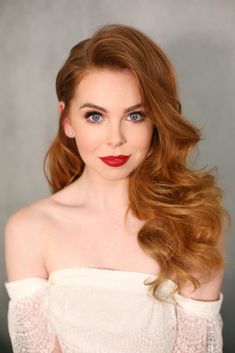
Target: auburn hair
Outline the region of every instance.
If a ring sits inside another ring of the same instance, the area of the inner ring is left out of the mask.
[[[223,233],[223,221],[226,217],[230,225],[230,216],[222,203],[223,190],[217,185],[216,176],[212,173],[217,169],[205,170],[205,167],[199,170],[189,166],[189,154],[202,138],[201,130],[186,119],[182,113],[174,69],[168,57],[152,39],[137,29],[124,24],[108,24],[97,29],[91,37],[81,41],[72,48],[67,59],[59,71],[56,80],[56,89],[58,100],[65,102],[65,108],[60,114],[58,132],[44,158],[43,168],[52,193],[57,192],[80,177],[85,165],[79,153],[75,140],[66,136],[63,127],[64,118],[69,112],[71,100],[79,83],[85,75],[94,69],[107,68],[114,70],[129,69],[137,80],[144,107],[154,126],[150,148],[150,152],[145,159],[129,176],[129,185],[128,194],[130,202],[126,214],[131,210],[136,217],[145,221],[137,236],[140,247],[159,264],[160,272],[156,279],[148,283],[154,297],[158,299],[160,285],[168,278],[174,278],[178,290],[187,282],[191,282],[196,290],[200,285],[199,279],[195,274],[200,272],[207,276],[212,276],[224,266],[224,258],[218,246],[219,241]]]

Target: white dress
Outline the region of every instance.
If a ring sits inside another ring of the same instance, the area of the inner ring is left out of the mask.
[[[199,301],[177,294],[168,296],[176,284],[168,279],[161,288],[161,295],[164,301],[158,301],[148,293],[149,286],[143,284],[145,279],[153,279],[154,274],[87,267],[70,267],[53,271],[48,280],[38,277],[33,277],[5,283],[6,288],[10,298],[8,309],[8,328],[14,353],[52,353],[57,336],[62,353],[222,353],[222,322],[220,310],[223,299],[222,292],[218,301]]]

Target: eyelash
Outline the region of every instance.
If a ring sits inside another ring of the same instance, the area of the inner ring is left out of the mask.
[[[87,119],[90,118],[89,117],[96,114],[102,116],[102,114],[96,111],[89,111],[84,115],[86,116],[84,116],[87,121],[93,124],[100,124],[100,121],[96,122],[98,121],[92,121]],[[137,123],[143,121],[146,116],[147,115],[143,112],[141,111],[137,111],[133,112],[129,115],[137,114],[141,116],[143,118],[139,120],[131,120],[135,123]]]

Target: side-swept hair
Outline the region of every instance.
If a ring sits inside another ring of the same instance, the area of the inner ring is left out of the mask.
[[[223,267],[224,263],[223,257],[218,248],[218,243],[223,233],[223,221],[226,217],[230,224],[230,216],[222,204],[222,189],[218,186],[212,169],[206,172],[205,168],[196,171],[188,166],[187,156],[201,139],[201,130],[195,126],[182,115],[175,74],[173,67],[163,50],[149,37],[131,26],[118,24],[109,24],[98,29],[91,37],[76,44],[70,51],[69,56],[59,71],[56,80],[56,89],[58,100],[65,102],[65,107],[60,116],[58,132],[44,159],[44,171],[52,192],[56,192],[80,177],[84,168],[84,163],[79,153],[75,140],[66,136],[63,127],[63,120],[69,112],[71,99],[74,95],[76,87],[85,75],[93,69],[108,68],[115,70],[129,69],[137,80],[145,109],[154,126],[149,156],[129,175],[129,185],[128,194],[130,202],[126,215],[131,210],[134,215],[145,222],[137,235],[138,243],[145,253],[157,261],[160,267],[160,272],[155,280],[149,283],[153,296],[158,298],[158,288],[167,278],[174,278],[178,290],[189,280],[196,288],[200,286],[199,280],[194,274],[200,272],[207,276],[213,275]],[[50,177],[46,174],[46,166],[48,166]]]

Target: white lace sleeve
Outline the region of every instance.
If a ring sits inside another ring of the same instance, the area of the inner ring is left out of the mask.
[[[56,337],[47,315],[48,297],[48,281],[45,279],[37,277],[32,277],[30,278],[4,283],[10,298],[8,306],[8,328],[13,350],[14,353],[52,353],[55,346],[55,341]]]
[[[223,297],[222,293],[220,293],[220,298],[216,301],[201,301],[192,299],[179,294],[175,294],[176,304],[177,323],[178,329],[175,347],[173,353],[222,353],[223,344],[222,335],[223,322],[220,313]]]

